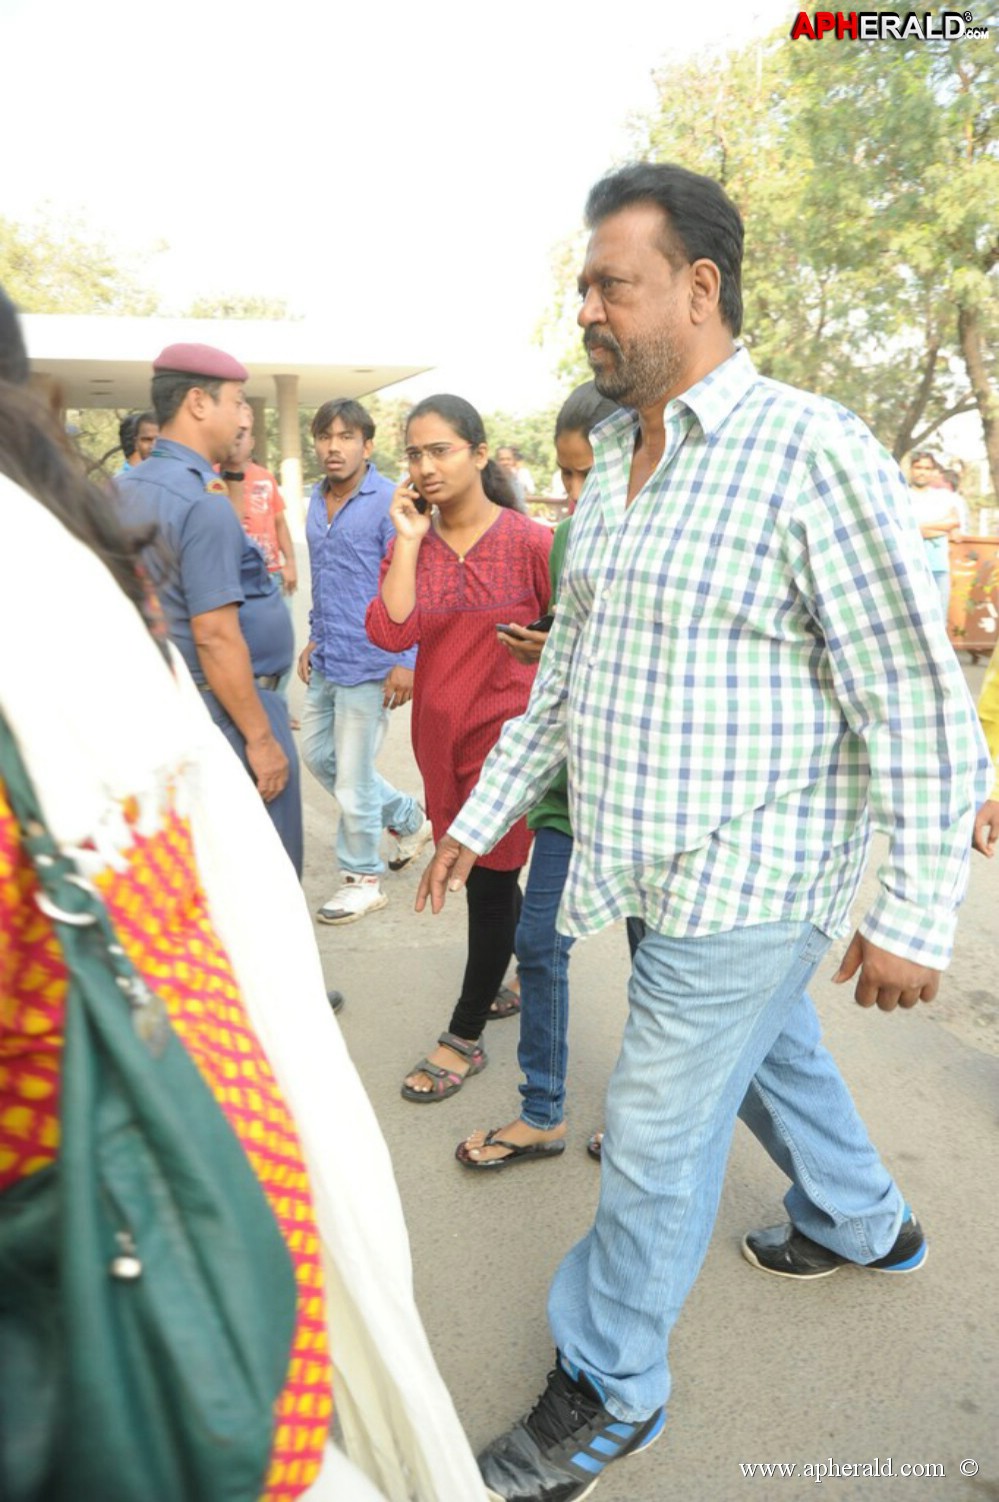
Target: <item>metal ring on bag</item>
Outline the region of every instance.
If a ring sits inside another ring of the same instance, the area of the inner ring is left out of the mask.
[[[35,893],[35,902],[40,911],[55,921],[61,921],[73,926],[90,926],[97,922],[97,916],[92,913],[73,913],[62,910],[50,899],[44,891],[40,890]],[[89,894],[97,895],[96,890],[87,880],[74,874],[69,874],[65,879],[73,883]]]

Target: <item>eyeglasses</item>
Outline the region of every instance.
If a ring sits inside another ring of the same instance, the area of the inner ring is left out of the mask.
[[[405,449],[405,457],[408,464],[412,466],[420,463],[425,454],[433,462],[439,462],[455,452],[472,449],[476,446],[469,444],[457,445],[447,442],[440,442],[427,445],[422,448],[410,447]]]

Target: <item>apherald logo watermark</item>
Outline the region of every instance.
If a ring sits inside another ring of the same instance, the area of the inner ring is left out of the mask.
[[[962,39],[988,39],[988,28],[974,27],[972,11],[959,12],[943,11],[938,14],[909,12],[903,15],[897,12],[817,12],[811,15],[803,11],[798,13],[790,32],[790,39],[821,40],[828,35],[838,40],[896,40],[951,41]]]

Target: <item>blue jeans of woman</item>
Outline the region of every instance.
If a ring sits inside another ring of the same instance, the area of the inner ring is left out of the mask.
[[[524,1078],[519,1087],[522,1098],[521,1118],[537,1130],[550,1130],[563,1120],[567,1063],[568,991],[568,961],[573,939],[557,932],[556,921],[574,842],[571,838],[555,828],[543,827],[535,832],[531,863],[515,940],[521,991],[520,1036],[517,1056]]]
[[[648,932],[637,950],[629,991],[629,1018],[608,1093],[599,1205],[593,1227],[562,1261],[549,1292],[549,1318],[557,1346],[571,1362],[601,1382],[613,1415],[631,1421],[647,1417],[665,1402],[669,1392],[668,1338],[705,1255],[715,1220],[734,1124],[739,1113],[780,1167],[793,1178],[786,1204],[798,1228],[851,1261],[868,1262],[888,1252],[903,1218],[904,1198],[875,1151],[834,1062],[820,1043],[818,1022],[806,988],[829,940],[809,923],[780,921],[682,940]]]
[[[568,1056],[568,962],[574,940],[557,930],[557,916],[573,850],[573,839],[554,827],[542,827],[536,830],[528,879],[515,941],[521,990],[520,1033],[518,1059],[524,1077],[519,1089],[522,1097],[521,1118],[536,1130],[551,1130],[563,1120]],[[645,930],[640,918],[627,919],[628,942],[633,957]]]

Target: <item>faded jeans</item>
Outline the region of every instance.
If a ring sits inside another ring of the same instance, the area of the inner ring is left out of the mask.
[[[387,728],[388,712],[383,705],[383,684],[381,680],[350,686],[333,684],[313,668],[302,715],[301,756],[307,767],[339,804],[341,813],[336,841],[337,860],[342,871],[352,875],[380,874],[386,869],[379,850],[382,830],[389,827],[401,835],[415,833],[426,817],[417,800],[393,787],[377,772],[375,762]]]
[[[760,924],[715,935],[678,939],[648,932],[635,955],[622,1048],[608,1091],[599,1203],[593,1227],[560,1263],[549,1294],[549,1317],[556,1344],[567,1358],[603,1384],[609,1410],[621,1420],[642,1420],[666,1402],[671,1384],[666,1354],[669,1335],[704,1260],[714,1223],[735,1121],[739,1113],[792,1181],[786,1204],[800,1230],[852,1260],[870,1261],[889,1251],[903,1218],[903,1197],[872,1146],[846,1087],[819,1038],[819,1025],[806,988],[829,940],[808,922]]]

